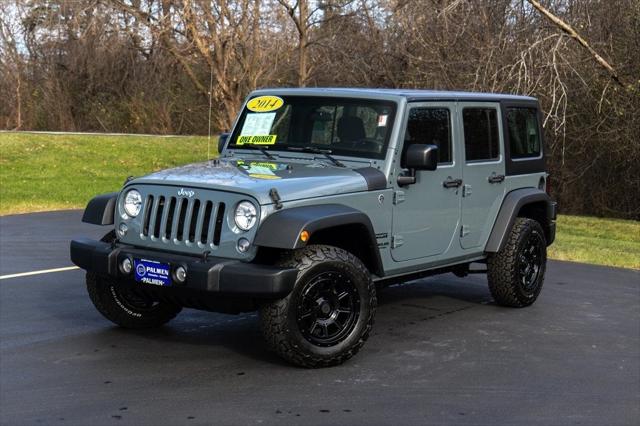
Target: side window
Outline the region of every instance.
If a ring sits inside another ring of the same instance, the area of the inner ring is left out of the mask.
[[[404,148],[405,151],[410,144],[430,144],[438,146],[438,164],[446,164],[452,162],[450,112],[445,108],[418,108],[410,109]]]
[[[533,108],[509,108],[507,111],[507,117],[510,147],[510,156],[515,159],[520,158],[536,157],[540,156],[541,150],[541,143],[538,124],[537,110]]]
[[[493,108],[463,108],[463,120],[465,147],[465,155],[466,161],[493,160],[498,159],[500,154],[499,147],[499,138],[497,116],[497,111]]]

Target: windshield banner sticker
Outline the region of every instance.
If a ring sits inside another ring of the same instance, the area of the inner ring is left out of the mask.
[[[276,113],[266,113],[262,114],[258,113],[247,113],[240,135],[242,136],[246,136],[269,135]]]
[[[256,112],[268,112],[277,110],[283,106],[284,102],[282,98],[275,96],[260,96],[250,100],[247,104],[247,108],[251,111]]]
[[[237,162],[237,166],[251,177],[261,179],[278,179],[282,178],[273,172],[284,170],[286,169],[286,164],[279,163],[263,162],[253,162],[247,163],[241,160]]]
[[[237,145],[274,145],[277,139],[277,135],[262,135],[260,136],[239,136],[237,141]]]

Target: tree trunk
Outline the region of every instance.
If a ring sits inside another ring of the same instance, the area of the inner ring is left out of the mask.
[[[22,115],[21,111],[22,107],[21,96],[21,81],[20,72],[21,71],[17,70],[16,75],[17,79],[16,92],[16,109],[17,107],[16,114],[16,125],[15,130],[20,130],[22,126]]]
[[[298,83],[300,87],[305,87],[308,79],[308,32],[307,23],[308,5],[307,0],[300,0],[299,5],[299,28],[298,26],[299,34],[299,47],[298,45],[299,58]]]

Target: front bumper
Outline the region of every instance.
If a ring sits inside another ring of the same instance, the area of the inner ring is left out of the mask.
[[[261,298],[282,298],[289,294],[294,286],[298,271],[294,269],[247,263],[235,260],[211,257],[203,258],[137,248],[121,244],[114,244],[84,238],[71,241],[70,254],[73,263],[86,271],[109,276],[123,282],[133,281],[133,273],[126,274],[120,270],[120,264],[126,257],[151,260],[170,264],[172,268],[183,266],[187,271],[186,281],[180,284],[174,281],[171,287],[198,290],[210,293]]]

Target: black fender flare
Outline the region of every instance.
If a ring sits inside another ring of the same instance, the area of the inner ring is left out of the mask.
[[[549,196],[546,192],[536,188],[522,188],[510,192],[505,196],[485,248],[485,252],[494,253],[502,249],[507,240],[507,236],[511,229],[519,213],[523,207],[529,204],[543,202],[546,207],[544,213],[544,223],[541,224],[546,233],[548,246],[552,243],[555,237],[556,204]]]
[[[335,227],[347,225],[362,225],[366,231],[367,237],[363,242],[372,257],[374,264],[371,272],[381,275],[383,274],[382,262],[373,226],[368,216],[361,211],[341,204],[326,204],[309,206],[295,207],[279,211],[268,216],[258,230],[254,242],[255,246],[293,250],[307,246],[307,242],[300,239],[301,231],[308,231],[311,240],[315,232]]]
[[[99,195],[90,200],[84,211],[82,222],[99,225],[113,225],[114,223],[115,211],[118,194],[118,192],[108,193]]]

